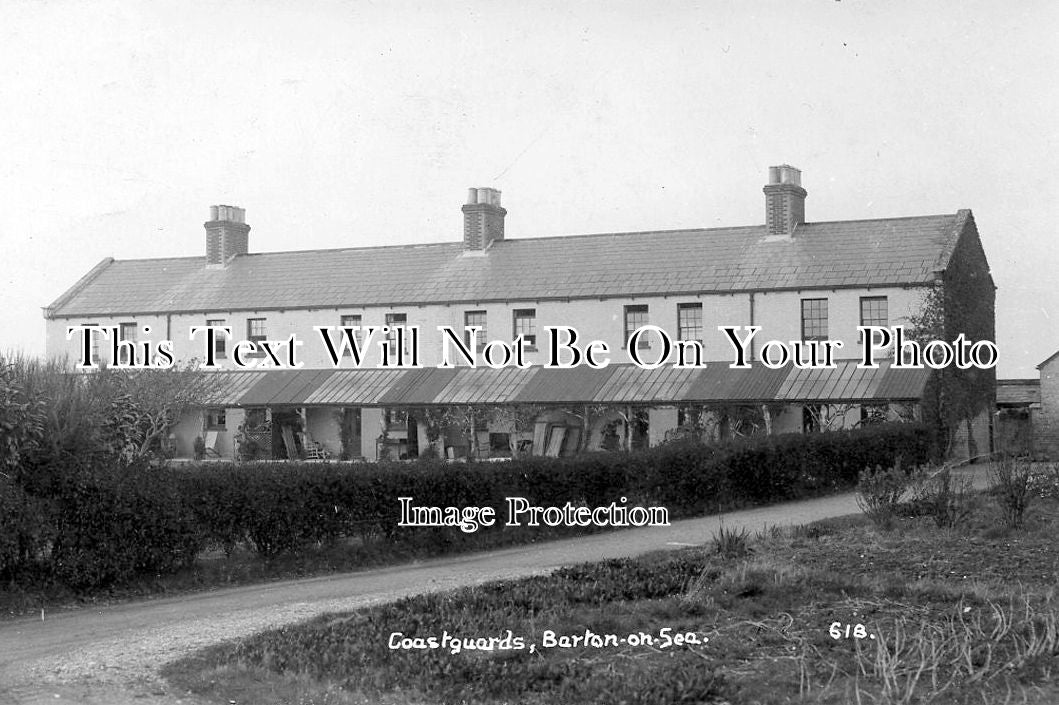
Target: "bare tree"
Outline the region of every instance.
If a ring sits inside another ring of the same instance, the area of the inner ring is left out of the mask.
[[[581,406],[572,406],[564,409],[564,412],[579,419],[582,423],[582,427],[579,441],[577,447],[577,452],[581,452],[587,448],[589,441],[589,437],[593,421],[605,416],[612,410],[611,406],[603,404],[586,404]]]
[[[438,443],[446,425],[446,408],[439,406],[427,406],[416,411],[416,417],[423,421],[430,454],[444,458],[444,448],[438,449]],[[425,455],[421,451],[420,456]]]
[[[479,428],[486,427],[483,407],[473,405],[449,406],[443,414],[444,424],[456,427],[469,442],[471,457],[478,458],[480,454],[478,435]]]
[[[120,457],[128,463],[164,460],[163,441],[180,418],[190,411],[203,408],[216,400],[210,384],[209,375],[197,369],[197,362],[192,361],[183,366],[165,369],[117,370],[103,370],[94,374],[101,375],[100,382],[108,377],[112,386],[111,409],[105,424],[109,437],[118,445]]]

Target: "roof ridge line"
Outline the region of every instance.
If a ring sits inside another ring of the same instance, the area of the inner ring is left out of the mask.
[[[934,268],[935,273],[946,269],[965,230],[969,221],[974,220],[970,209],[959,209],[955,215],[955,219],[950,239],[944,244],[935,261]]]
[[[55,311],[67,303],[77,293],[102,273],[102,271],[115,261],[113,257],[105,257],[48,306],[43,307],[44,317],[48,319],[52,318]]]
[[[701,227],[585,233],[529,236],[498,240],[493,244],[502,245],[508,242],[551,240],[567,240],[584,238],[656,235],[697,232],[706,233],[764,229],[766,224],[733,226]],[[292,250],[250,252],[237,254],[233,258],[275,255],[305,254],[328,252],[398,249],[402,248],[424,248],[462,246],[462,241],[444,241],[440,242],[407,243],[376,245],[329,247]],[[962,209],[954,213],[943,213],[909,216],[818,221],[805,222],[801,225],[809,227],[823,225],[910,220],[959,216],[970,212],[969,209]],[[204,256],[169,256],[171,257],[109,258],[112,262],[122,263],[126,262],[204,260]]]

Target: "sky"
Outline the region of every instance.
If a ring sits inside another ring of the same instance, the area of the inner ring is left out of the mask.
[[[1037,377],[1035,366],[1059,348],[1059,235],[1049,208],[1059,208],[1059,86],[1059,4],[1048,0],[1019,2],[804,0],[800,2],[348,2],[275,0],[102,2],[4,0],[0,13],[0,350],[44,354],[42,310],[101,260],[202,255],[210,204],[245,207],[252,252],[454,241],[462,238],[462,206],[469,186],[502,189],[507,238],[761,224],[768,165],[788,163],[801,168],[808,222],[973,211],[996,285],[1000,377]]]

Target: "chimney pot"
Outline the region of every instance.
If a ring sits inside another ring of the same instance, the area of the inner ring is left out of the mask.
[[[779,168],[780,183],[791,184],[798,186],[801,185],[800,177],[801,173],[798,169],[789,165],[781,165]]]
[[[210,206],[210,220],[204,224],[206,231],[206,262],[208,267],[224,267],[234,256],[248,253],[248,234],[251,226],[245,224],[245,209],[233,206],[221,205]]]
[[[504,219],[507,211],[500,206],[500,191],[489,187],[468,188],[468,201],[462,208],[464,215],[464,253],[483,253],[493,242],[504,238]]]
[[[805,213],[804,204],[807,193],[801,186],[801,170],[786,164],[769,167],[769,182],[763,189],[766,196],[766,224],[768,235],[792,237],[797,227],[805,222]]]

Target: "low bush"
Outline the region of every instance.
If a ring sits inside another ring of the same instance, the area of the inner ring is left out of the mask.
[[[860,473],[857,489],[857,502],[862,511],[879,527],[886,529],[891,527],[900,505],[909,488],[910,478],[901,468],[900,461],[885,470],[878,464],[874,470],[867,467]]]
[[[1026,460],[1010,456],[1002,456],[993,465],[993,477],[994,483],[991,491],[1003,513],[1005,525],[1017,529],[1023,525],[1025,513],[1033,497],[1034,477],[1031,463]]]
[[[968,477],[955,477],[948,466],[938,468],[929,465],[918,468],[912,478],[912,504],[918,513],[930,515],[938,528],[954,528],[964,523],[972,513],[974,505],[974,495],[972,491],[972,480]]]

